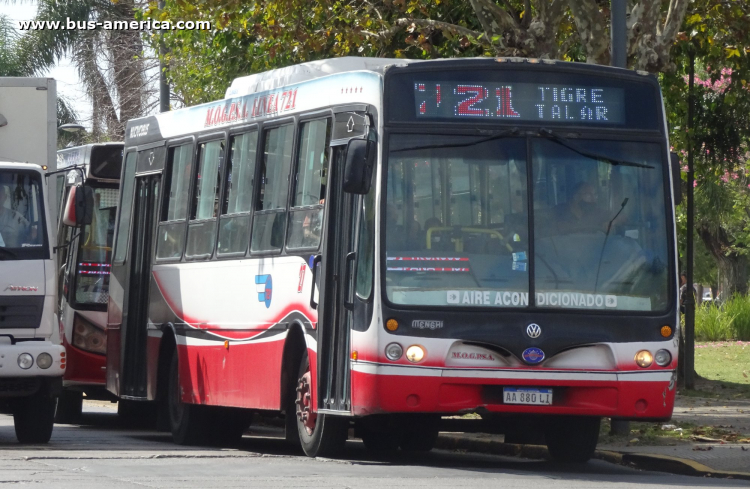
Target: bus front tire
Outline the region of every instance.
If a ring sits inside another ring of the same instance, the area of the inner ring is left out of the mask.
[[[545,428],[545,439],[550,456],[555,462],[572,463],[585,463],[593,456],[598,441],[601,419],[597,417],[571,417],[555,419]]]
[[[56,423],[66,424],[79,423],[82,413],[83,393],[79,391],[63,390],[59,396],[55,418]]]
[[[50,440],[53,429],[57,402],[57,397],[50,395],[47,389],[41,388],[35,394],[15,400],[14,413],[14,425],[17,438],[20,443],[46,443]]]
[[[347,418],[322,414],[316,414],[312,412],[312,395],[311,375],[308,356],[306,350],[301,360],[294,392],[292,394],[295,401],[295,415],[300,444],[305,454],[311,457],[333,457],[338,455],[342,452],[348,436],[349,421]]]
[[[168,405],[170,426],[174,442],[180,445],[194,445],[203,442],[205,437],[205,432],[204,428],[206,425],[201,406],[182,402],[180,394],[179,375],[179,365],[177,352],[175,351],[172,357],[170,365],[168,394]]]

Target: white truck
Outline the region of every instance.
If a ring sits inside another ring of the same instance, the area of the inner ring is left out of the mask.
[[[16,436],[21,443],[46,443],[51,437],[57,400],[61,387],[66,360],[55,312],[55,301],[57,281],[54,258],[56,238],[55,220],[56,216],[55,179],[47,183],[44,172],[55,170],[57,137],[56,90],[55,80],[43,78],[11,78],[0,78],[0,408],[13,413]]]

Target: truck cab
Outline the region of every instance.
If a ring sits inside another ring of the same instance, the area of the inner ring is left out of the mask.
[[[52,245],[55,234],[51,225],[51,214],[48,204],[46,180],[41,165],[0,161],[0,409],[13,413],[15,430],[18,440],[23,443],[43,443],[49,440],[52,432],[56,405],[66,366],[66,352],[61,343],[60,332],[55,315],[56,274]]]

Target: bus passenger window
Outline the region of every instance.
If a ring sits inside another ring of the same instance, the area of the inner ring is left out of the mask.
[[[199,149],[199,162],[198,171],[195,176],[193,199],[191,208],[190,223],[188,230],[188,239],[186,255],[190,257],[206,257],[211,255],[213,251],[219,202],[219,192],[221,181],[221,163],[224,151],[224,141],[212,141],[200,144]]]
[[[169,148],[167,167],[165,173],[167,180],[164,187],[169,189],[169,193],[165,195],[166,203],[163,210],[157,234],[156,259],[179,259],[182,253],[185,236],[185,220],[187,216],[188,196],[191,168],[192,145],[188,143],[180,146]],[[126,179],[123,185],[124,190],[128,180]]]
[[[294,129],[292,123],[268,130],[264,134],[263,155],[261,163],[259,182],[260,188],[255,210],[255,218],[251,241],[251,252],[277,251],[282,248],[286,216],[289,176],[292,156]]]
[[[320,242],[323,225],[323,209],[327,180],[328,158],[328,147],[330,140],[330,119],[322,119],[303,123],[300,130],[299,158],[297,169],[296,185],[291,213],[287,246],[290,249],[317,248]]]
[[[250,213],[252,209],[252,201],[258,134],[257,130],[247,133],[232,136],[230,140],[230,149],[225,178],[225,192],[220,219],[218,249],[218,254],[242,253],[246,251],[250,234]]]

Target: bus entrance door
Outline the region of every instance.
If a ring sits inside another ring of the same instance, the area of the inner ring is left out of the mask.
[[[361,196],[346,193],[342,190],[344,165],[346,154],[346,146],[333,147],[332,162],[329,183],[328,203],[322,252],[322,279],[319,285],[320,292],[318,344],[318,391],[317,404],[319,412],[348,414],[351,408],[350,401],[350,334],[351,312],[348,306],[351,300],[353,270],[356,257],[356,238],[357,204]]]
[[[148,327],[149,290],[151,271],[152,244],[157,215],[160,175],[150,175],[135,178],[135,199],[133,208],[130,247],[130,256],[129,285],[125,291],[123,318],[122,347],[121,357],[122,361],[121,396],[125,398],[136,398],[145,399],[147,395],[147,358],[146,354]]]

